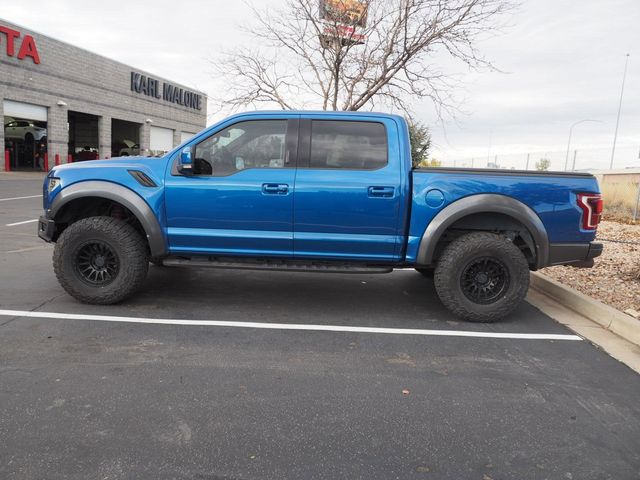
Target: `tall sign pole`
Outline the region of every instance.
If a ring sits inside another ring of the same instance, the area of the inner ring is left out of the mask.
[[[618,110],[616,123],[613,144],[610,165],[609,169],[613,169],[613,167],[615,152],[617,137],[620,118],[624,89],[626,77],[629,58],[630,54],[626,53],[626,58],[624,71],[622,84],[619,102],[619,106]]]

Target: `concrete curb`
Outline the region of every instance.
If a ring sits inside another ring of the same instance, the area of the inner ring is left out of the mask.
[[[640,321],[603,303],[562,284],[538,272],[531,272],[531,287],[540,292],[552,298],[560,303],[626,340],[640,347]]]

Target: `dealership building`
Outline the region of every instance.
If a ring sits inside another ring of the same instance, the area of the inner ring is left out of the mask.
[[[0,130],[0,140],[4,145],[4,162],[0,162],[0,170],[43,170],[56,164],[125,155],[159,155],[173,148],[206,126],[206,97],[204,93],[87,51],[0,19],[0,119],[4,128]],[[123,30],[123,35],[131,34],[129,30]]]

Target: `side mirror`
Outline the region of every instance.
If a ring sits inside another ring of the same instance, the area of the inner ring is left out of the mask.
[[[181,174],[186,175],[191,175],[193,172],[193,161],[191,147],[186,147],[181,151],[180,155],[177,169]]]

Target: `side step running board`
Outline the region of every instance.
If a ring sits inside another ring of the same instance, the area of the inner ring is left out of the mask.
[[[392,267],[375,265],[338,263],[326,262],[284,261],[276,259],[263,260],[249,259],[234,259],[214,257],[171,257],[163,260],[163,265],[175,267],[183,266],[194,267],[201,267],[229,269],[264,270],[310,272],[368,274],[375,274],[390,273],[393,269]]]

